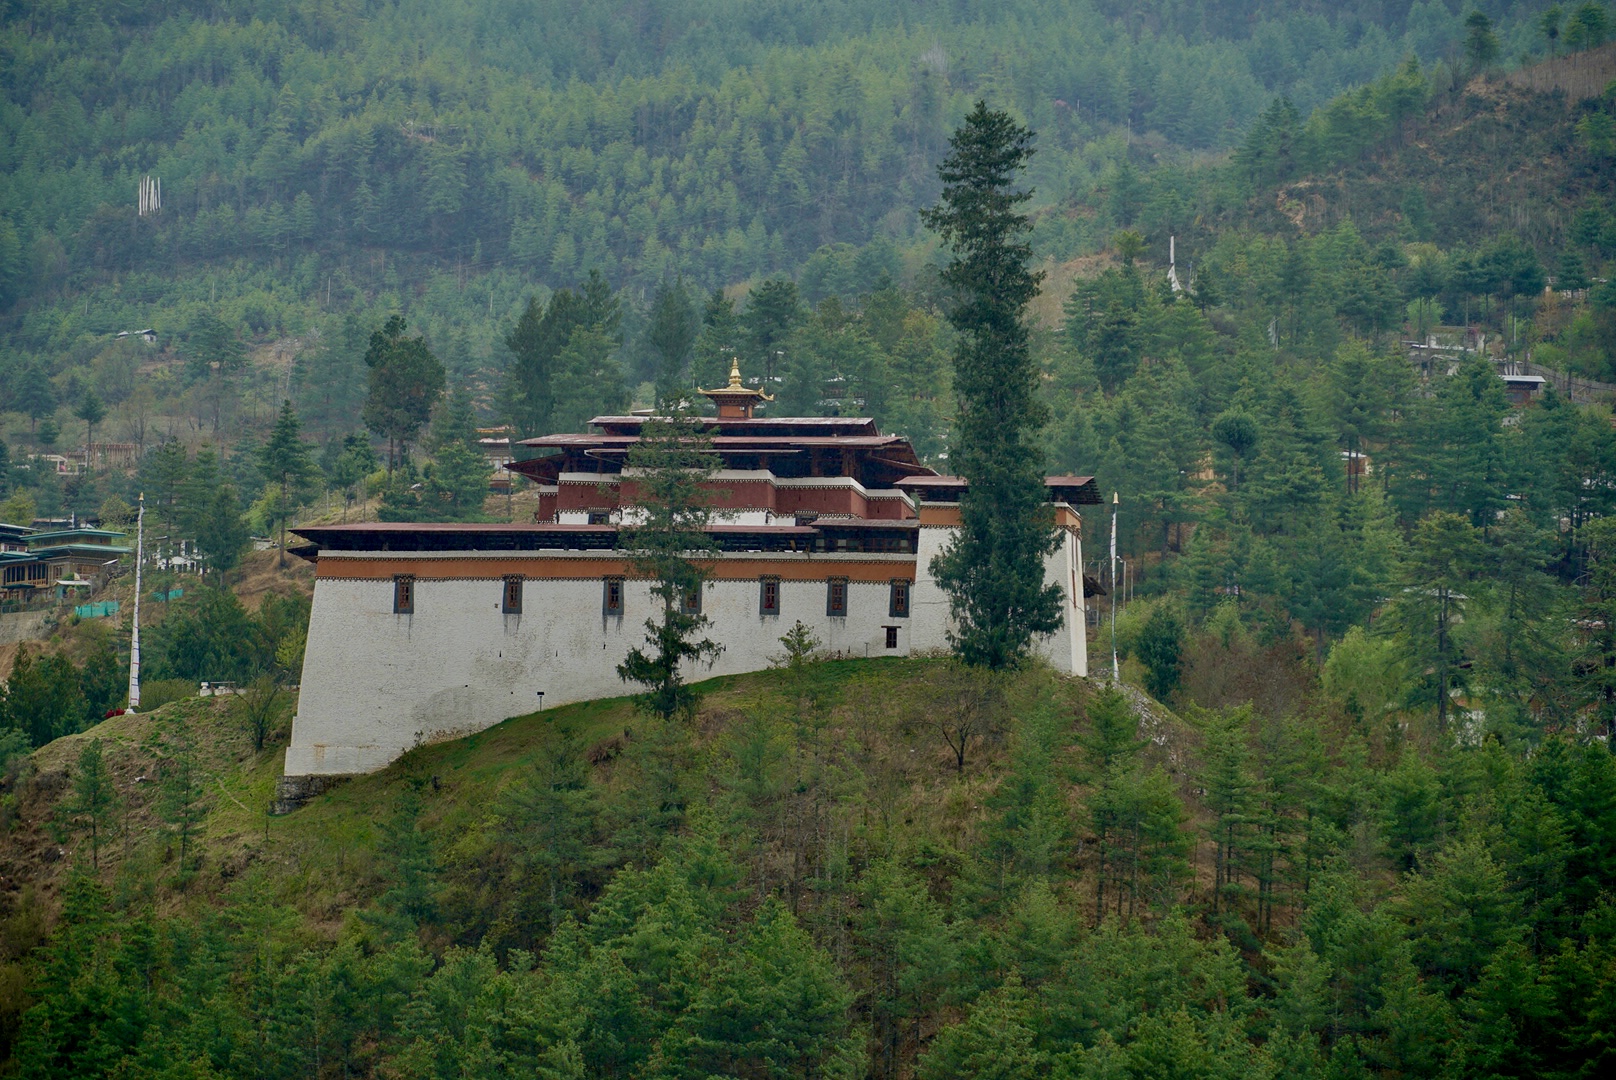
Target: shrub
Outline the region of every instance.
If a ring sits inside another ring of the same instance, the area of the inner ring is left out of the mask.
[[[199,691],[198,683],[192,680],[183,678],[169,678],[142,683],[140,711],[151,712],[169,703],[197,696]]]

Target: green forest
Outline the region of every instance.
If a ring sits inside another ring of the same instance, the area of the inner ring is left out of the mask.
[[[0,523],[91,521],[127,530],[142,498],[164,601],[143,631],[142,709],[124,716],[128,622],[67,619],[43,640],[0,645],[0,1077],[1119,1078],[1599,1077],[1616,1062],[1616,10],[1598,2],[1106,0],[881,4],[646,0],[599,6],[546,0],[0,0]],[[1084,567],[1118,602],[1089,633],[1091,680],[1065,680],[1016,653],[1044,617],[1036,589],[979,615],[951,659],[827,660],[805,632],[783,638],[776,669],[703,683],[671,717],[628,698],[563,707],[413,753],[287,814],[269,814],[305,645],[311,577],[285,555],[290,528],[317,521],[525,521],[525,487],[491,497],[481,436],[583,431],[593,415],[662,406],[725,380],[733,359],[778,416],[862,415],[911,440],[922,461],[999,493],[983,506],[1018,522],[1021,473],[1094,476],[1107,505],[1083,508]],[[945,158],[983,115],[1028,131],[1009,276],[962,262]],[[193,697],[209,677],[244,688],[229,700]]]

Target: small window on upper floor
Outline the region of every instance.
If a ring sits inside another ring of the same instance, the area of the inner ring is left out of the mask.
[[[624,613],[624,578],[616,576],[604,578],[603,591],[603,614],[608,617],[615,617],[620,618]]]
[[[681,602],[681,612],[686,615],[700,615],[702,611],[702,586],[699,584],[684,593]]]
[[[780,614],[780,578],[776,576],[763,576],[760,581],[760,615],[767,616],[776,616]]]
[[[907,579],[892,579],[890,583],[889,604],[889,617],[898,618],[907,618],[910,613],[910,598],[911,582]]]
[[[502,613],[507,614],[521,614],[523,605],[524,579],[519,575],[511,575],[504,578],[502,597]]]
[[[396,575],[394,579],[394,600],[393,609],[395,614],[413,614],[414,608],[414,594],[415,578],[410,575]]]
[[[587,516],[587,524],[592,525],[606,525],[610,524],[610,511],[588,511]]]
[[[848,579],[844,577],[836,577],[828,579],[827,586],[827,603],[826,612],[827,616],[846,616],[848,605]]]

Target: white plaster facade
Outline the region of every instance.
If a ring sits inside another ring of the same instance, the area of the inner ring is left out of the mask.
[[[415,745],[467,735],[535,709],[630,692],[615,671],[630,649],[643,643],[645,621],[655,611],[649,581],[626,579],[622,617],[604,615],[604,578],[590,571],[613,552],[551,551],[321,552],[301,682],[302,691],[284,767],[287,776],[343,775],[379,770]],[[723,574],[706,585],[702,612],[712,621],[706,635],[726,647],[714,667],[691,666],[689,679],[761,670],[783,651],[778,639],[799,619],[813,630],[828,652],[851,656],[901,655],[948,648],[948,606],[927,567],[952,530],[947,527],[921,527],[918,554],[724,553]],[[1065,628],[1038,643],[1038,650],[1058,671],[1087,674],[1079,538],[1069,531],[1046,563],[1046,580],[1059,582],[1066,594]],[[760,615],[760,582],[749,566],[781,577],[779,615]],[[393,574],[401,564],[414,578],[413,613],[395,615]],[[504,574],[523,573],[521,614],[502,614]],[[908,618],[890,615],[891,578],[913,579]],[[847,615],[827,615],[827,580],[847,576]],[[381,576],[364,568],[381,562],[393,569]],[[487,574],[465,571],[468,564],[487,564]],[[896,646],[889,649],[887,627],[896,627]]]

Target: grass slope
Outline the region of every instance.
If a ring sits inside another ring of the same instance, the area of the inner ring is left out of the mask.
[[[301,910],[311,923],[334,931],[347,911],[386,887],[376,858],[381,828],[408,796],[420,799],[419,826],[448,850],[448,859],[494,860],[493,817],[505,789],[564,752],[583,755],[592,786],[607,806],[635,798],[649,768],[670,768],[688,806],[723,803],[741,789],[763,792],[778,828],[763,830],[762,862],[792,864],[806,859],[790,823],[819,813],[805,803],[832,797],[863,842],[892,843],[899,833],[946,846],[965,846],[983,821],[983,803],[1004,769],[1010,717],[1041,701],[1075,717],[1086,686],[1037,668],[1014,681],[1005,722],[984,726],[971,742],[962,774],[942,732],[961,710],[954,672],[944,660],[844,660],[814,665],[805,685],[780,670],[708,680],[702,712],[691,725],[662,733],[624,697],[586,702],[517,717],[475,735],[414,750],[381,772],[350,779],[287,816],[269,816],[285,748],[255,752],[228,699],[190,699],[149,713],[122,716],[40,748],[0,789],[6,800],[0,838],[0,916],[33,905],[53,917],[68,868],[90,864],[88,832],[63,819],[79,755],[89,740],[101,739],[123,807],[102,846],[100,876],[109,883],[150,878],[165,910],[201,909],[218,902],[241,875],[255,873],[271,893]],[[199,865],[185,875],[176,872],[176,834],[162,813],[161,776],[181,737],[192,739],[205,783],[206,817],[199,831]],[[772,762],[757,767],[760,742]]]

